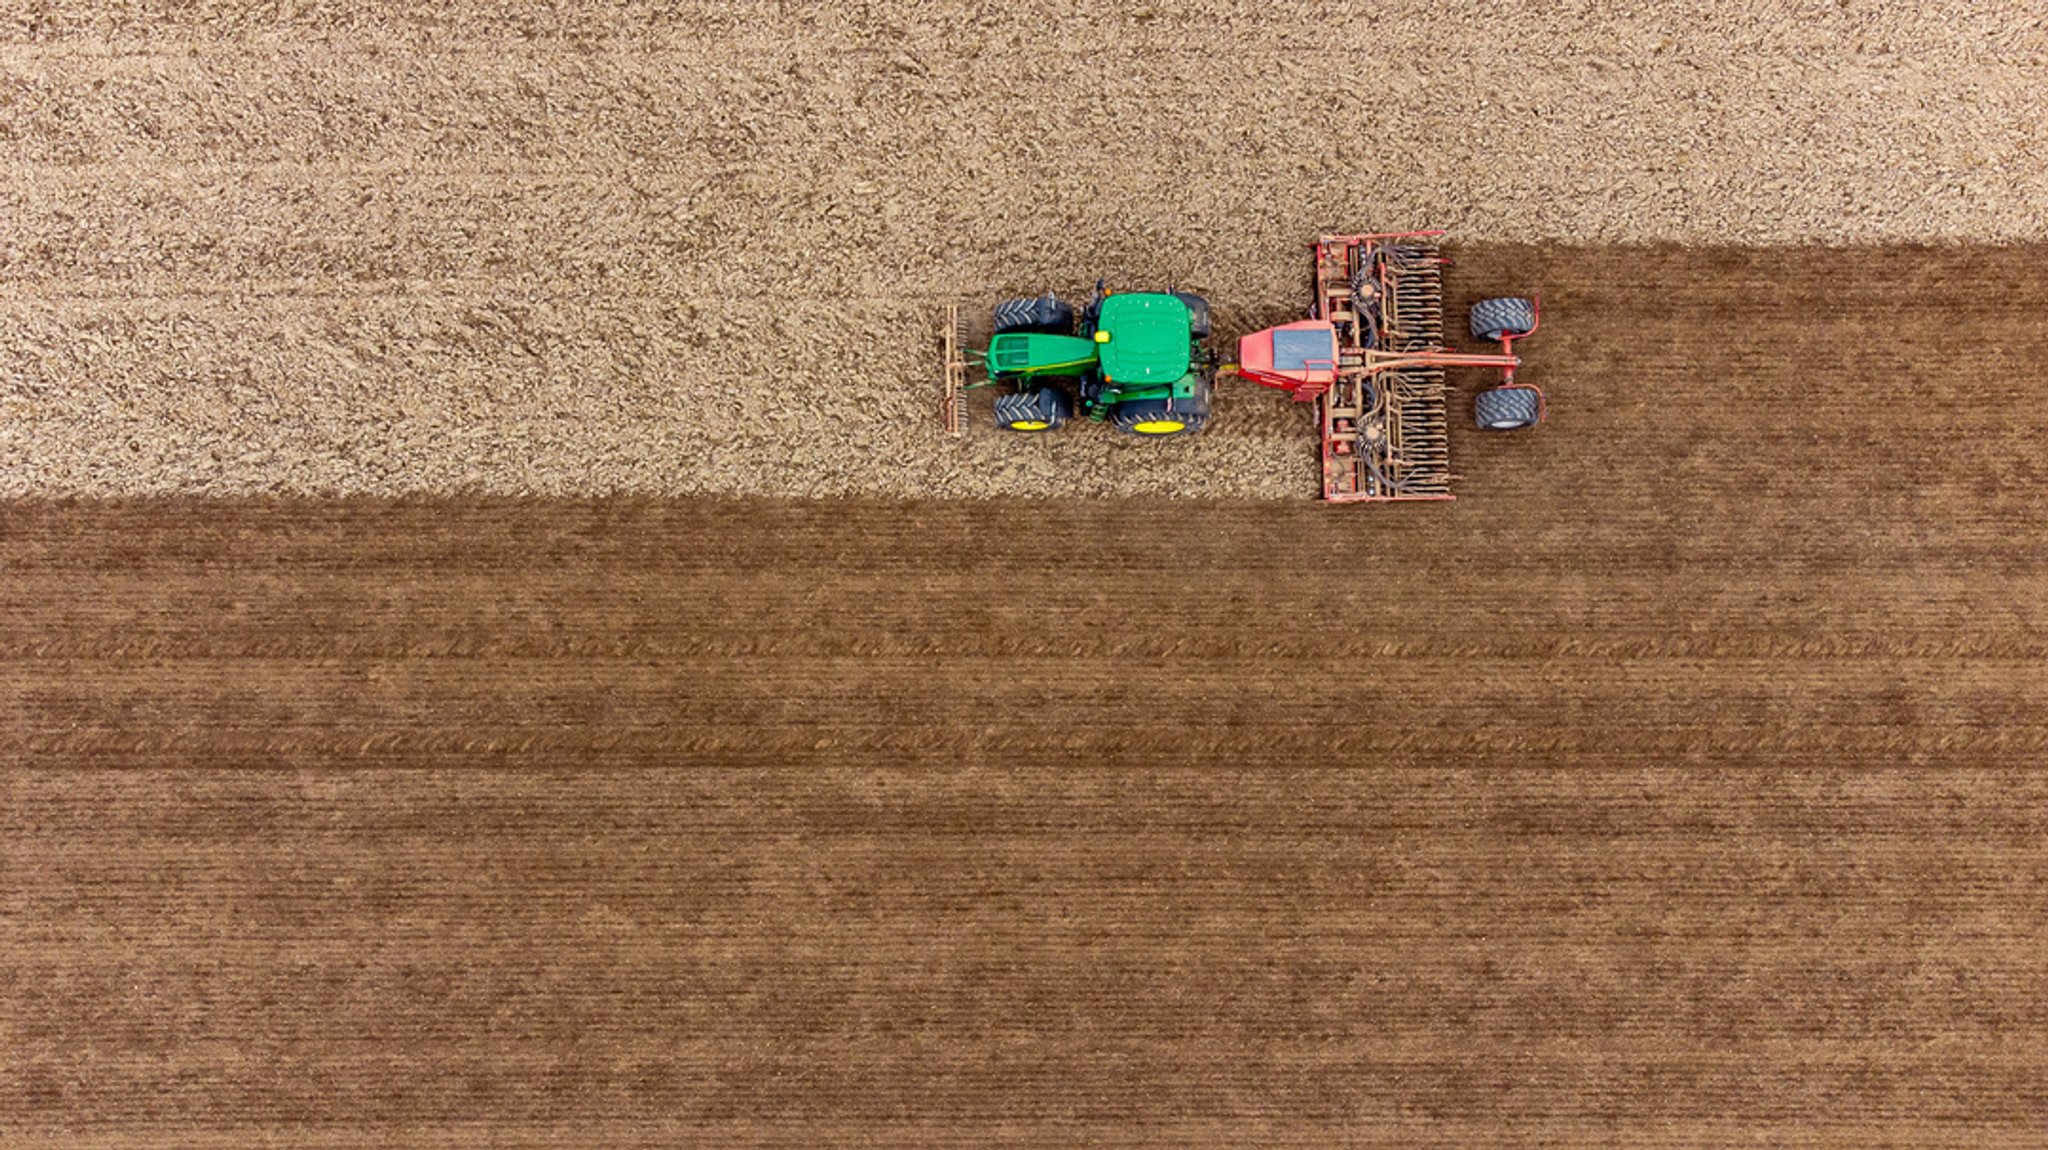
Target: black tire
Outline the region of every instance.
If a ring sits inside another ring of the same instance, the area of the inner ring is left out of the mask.
[[[1473,338],[1496,342],[1504,336],[1519,336],[1535,329],[1537,322],[1537,309],[1534,300],[1519,297],[1486,298],[1474,304],[1470,313],[1470,330]]]
[[[1195,397],[1181,400],[1150,399],[1124,402],[1116,405],[1112,412],[1112,418],[1119,432],[1139,438],[1154,439],[1197,434],[1204,428],[1210,413],[1210,387],[1206,382]]]
[[[1061,389],[1048,386],[1020,393],[1000,396],[995,401],[995,423],[999,428],[1021,433],[1035,433],[1055,430],[1064,425],[1073,413],[1072,401]]]
[[[1212,332],[1208,301],[1204,297],[1190,293],[1174,293],[1188,308],[1190,313],[1190,324],[1192,338],[1198,341],[1207,339]]]
[[[1537,425],[1542,416],[1541,394],[1533,388],[1519,386],[1495,387],[1479,393],[1475,399],[1475,420],[1480,429],[1488,431],[1513,431]]]
[[[1072,306],[1048,294],[1042,297],[1013,299],[1005,301],[993,310],[993,327],[996,334],[1019,331],[1066,335],[1073,334],[1075,315]]]

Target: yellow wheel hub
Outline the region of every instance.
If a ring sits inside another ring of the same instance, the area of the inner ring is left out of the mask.
[[[1132,430],[1142,434],[1169,434],[1183,430],[1186,426],[1185,422],[1169,419],[1153,419],[1132,424]]]
[[[1050,425],[1048,421],[1036,420],[1018,420],[1008,424],[1012,430],[1027,431],[1039,431],[1047,429]]]

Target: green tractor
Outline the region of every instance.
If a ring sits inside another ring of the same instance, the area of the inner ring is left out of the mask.
[[[982,358],[989,384],[1004,389],[993,405],[996,426],[1018,433],[1055,431],[1079,413],[1094,421],[1108,421],[1126,435],[1155,438],[1198,433],[1209,419],[1217,360],[1201,343],[1211,334],[1206,300],[1197,295],[1175,292],[1107,292],[1098,284],[1094,300],[1079,312],[1053,295],[1008,300],[994,310],[993,334]]]

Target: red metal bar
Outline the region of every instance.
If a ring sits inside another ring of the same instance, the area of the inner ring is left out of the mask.
[[[1385,239],[1416,238],[1434,238],[1447,234],[1446,230],[1438,229],[1383,233],[1338,234],[1321,236],[1318,244],[1327,244],[1334,243],[1346,246],[1353,246],[1362,242]]]
[[[1397,355],[1366,364],[1367,375],[1383,371],[1417,367],[1443,367],[1454,366],[1477,367],[1499,367],[1509,372],[1520,365],[1519,358],[1509,355],[1490,355],[1447,352],[1417,352]]]
[[[1335,359],[1325,360],[1321,359],[1303,358],[1303,372],[1311,377],[1319,364],[1327,365],[1326,369],[1330,374],[1330,380],[1319,383],[1312,378],[1306,379],[1292,390],[1293,398],[1298,402],[1306,402],[1314,400],[1327,393],[1336,381],[1338,364]]]

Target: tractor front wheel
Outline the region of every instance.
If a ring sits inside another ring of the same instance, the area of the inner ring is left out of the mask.
[[[1514,297],[1483,299],[1474,304],[1470,313],[1470,330],[1474,338],[1489,341],[1499,341],[1504,337],[1524,335],[1534,330],[1537,324],[1537,305],[1533,299]]]
[[[993,314],[993,327],[996,334],[1017,331],[1064,335],[1072,335],[1074,327],[1075,315],[1073,307],[1049,294],[1043,297],[1010,299],[997,306]]]
[[[1056,430],[1071,417],[1073,410],[1071,398],[1057,388],[1048,386],[1015,394],[1000,396],[996,399],[994,417],[998,427],[1015,432],[1028,433]]]
[[[1503,386],[1482,391],[1475,397],[1475,419],[1479,429],[1491,431],[1510,431],[1535,426],[1542,418],[1542,402],[1540,393],[1532,387],[1520,386]]]

